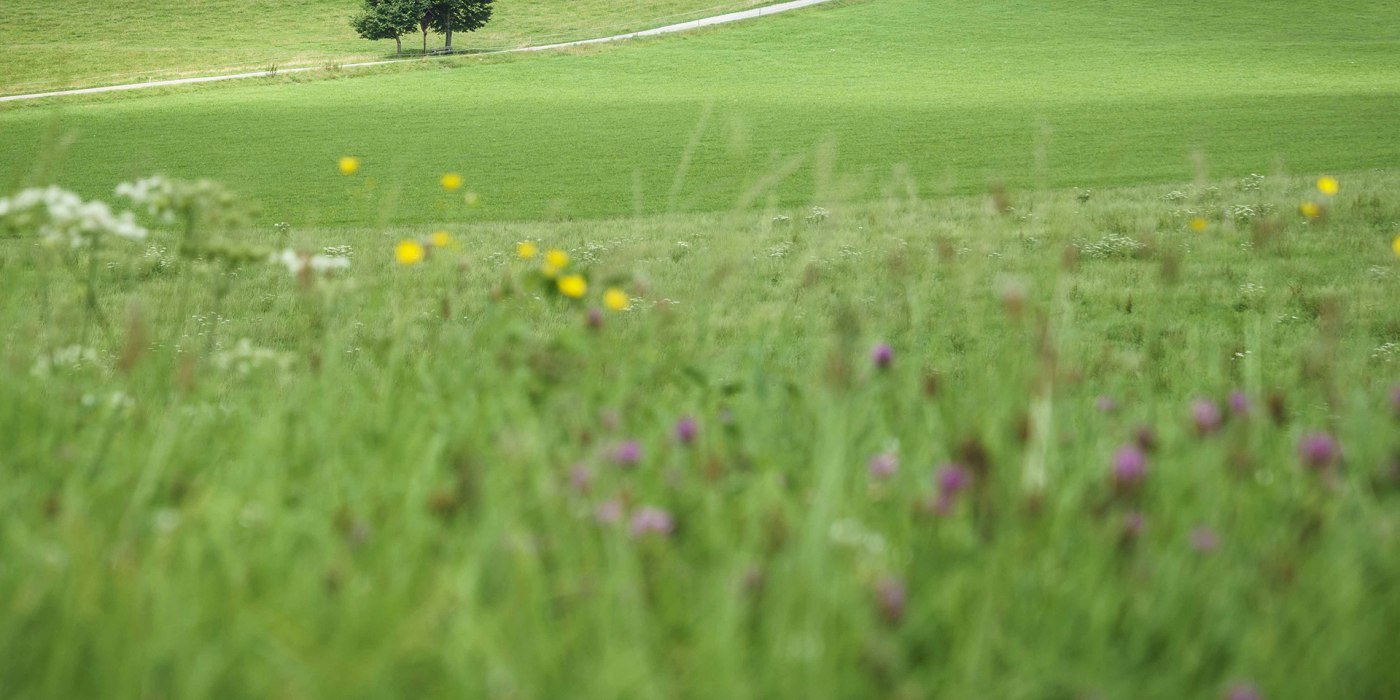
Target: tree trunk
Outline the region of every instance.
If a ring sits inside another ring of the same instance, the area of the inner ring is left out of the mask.
[[[446,19],[445,45],[448,53],[451,53],[452,47],[452,37],[453,35],[452,20],[450,12],[449,12]]]
[[[424,28],[422,33],[423,47],[423,52],[426,56],[427,52],[427,41],[428,33],[426,28]]]
[[[396,44],[396,55],[401,56],[402,54],[402,47],[401,36],[395,36]]]

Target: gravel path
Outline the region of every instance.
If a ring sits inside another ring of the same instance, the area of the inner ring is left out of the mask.
[[[831,0],[792,0],[787,2],[629,33],[598,38],[486,52],[477,55],[488,55],[544,51],[680,32],[780,13],[833,1]],[[145,89],[149,88],[263,77],[323,70],[322,66],[316,66],[175,79],[17,95],[0,96],[0,102]],[[377,66],[424,58],[373,61],[344,64],[339,68],[347,69]]]

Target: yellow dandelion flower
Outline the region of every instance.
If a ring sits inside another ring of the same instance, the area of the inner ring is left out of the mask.
[[[464,203],[470,208],[476,208],[480,203],[480,196],[475,192],[467,192],[464,196]]]
[[[1190,220],[1189,225],[1192,230],[1199,233],[1205,231],[1208,227],[1208,221],[1202,217],[1195,217]]]
[[[454,173],[446,173],[440,179],[440,183],[443,189],[450,191],[454,191],[462,187],[464,183],[464,179],[460,174]]]
[[[1397,236],[1392,243],[1392,248],[1397,257],[1400,257],[1400,236]]]
[[[351,156],[345,156],[339,159],[337,166],[340,173],[347,176],[355,174],[360,169],[360,162],[359,158]]]
[[[1309,219],[1316,219],[1321,215],[1322,211],[1321,207],[1317,203],[1310,201],[1304,201],[1299,206],[1299,213],[1303,216]]]
[[[534,259],[538,254],[538,247],[534,242],[528,241],[522,241],[517,244],[516,251],[519,258],[526,260]]]
[[[630,304],[630,301],[626,293],[619,289],[615,288],[610,288],[604,293],[603,300],[605,306],[609,309],[615,311],[622,311],[627,309]]]
[[[448,232],[440,230],[431,234],[430,241],[433,247],[442,248],[449,246],[452,242],[452,238]]]
[[[1338,180],[1330,176],[1325,176],[1318,179],[1316,183],[1316,187],[1320,193],[1329,197],[1337,194],[1339,190],[1339,184]]]
[[[413,265],[423,261],[426,255],[426,250],[420,242],[413,240],[403,240],[396,245],[395,250],[395,258],[398,263],[404,265]]]
[[[546,264],[558,270],[569,266],[570,259],[567,253],[558,249],[550,249],[545,256],[545,260]]]
[[[587,283],[583,275],[571,274],[559,278],[557,285],[560,292],[564,295],[571,298],[576,299],[582,298],[587,293]]]

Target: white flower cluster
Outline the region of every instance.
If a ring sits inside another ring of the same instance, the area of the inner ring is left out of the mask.
[[[291,249],[286,249],[269,256],[268,263],[284,265],[293,277],[299,277],[305,273],[324,274],[337,270],[349,269],[350,263],[349,258],[329,255],[317,255],[298,251]]]
[[[11,197],[0,199],[0,224],[21,231],[36,230],[45,242],[63,244],[78,247],[89,244],[99,236],[110,235],[131,240],[143,240],[148,232],[136,223],[131,212],[114,213],[105,203],[98,201],[85,201],[76,194],[55,186],[44,188],[31,188],[23,190]]]
[[[38,378],[48,377],[57,370],[77,370],[86,367],[100,367],[101,361],[98,352],[92,348],[80,345],[73,345],[57,349],[38,357],[31,369],[31,375]]]
[[[271,349],[254,346],[248,338],[238,340],[233,349],[217,353],[213,358],[213,365],[220,370],[233,372],[240,375],[247,375],[260,368],[267,367],[285,371],[291,366],[293,359],[291,355]]]
[[[120,183],[115,191],[118,196],[124,197],[139,205],[143,205],[149,215],[168,225],[174,223],[176,211],[176,187],[174,182],[162,176],[155,175],[132,182]]]
[[[1094,259],[1127,258],[1133,256],[1142,250],[1143,244],[1132,238],[1117,234],[1107,234],[1096,242],[1077,241],[1075,245],[1084,257]]]

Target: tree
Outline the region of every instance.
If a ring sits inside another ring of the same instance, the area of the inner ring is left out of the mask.
[[[415,30],[424,16],[428,4],[423,0],[364,0],[361,12],[351,18],[351,26],[361,37],[370,40],[395,39],[397,53],[402,54],[401,37]],[[426,33],[428,29],[424,26],[424,48],[426,52]]]
[[[429,0],[424,16],[426,23],[435,31],[445,34],[445,46],[448,51],[452,50],[453,31],[474,31],[482,27],[491,19],[493,10],[493,0]]]

